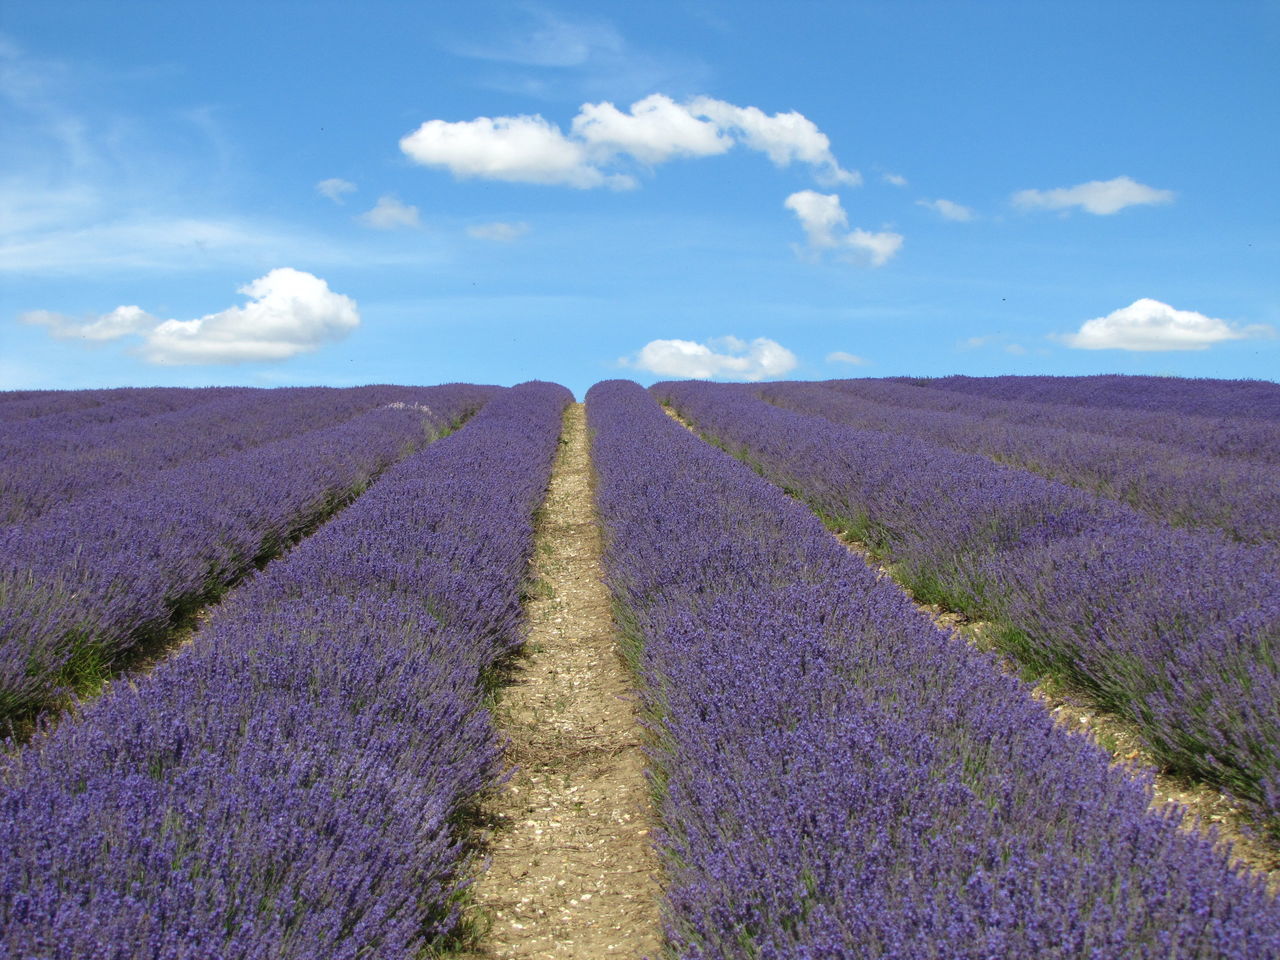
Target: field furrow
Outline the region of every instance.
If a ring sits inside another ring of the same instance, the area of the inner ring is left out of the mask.
[[[657,866],[651,846],[652,815],[631,678],[621,657],[600,564],[601,544],[594,508],[583,406],[577,403],[567,410],[561,448],[535,529],[533,577],[525,607],[529,630],[524,654],[514,662],[496,708],[498,728],[508,741],[506,757],[516,767],[500,793],[485,806],[483,819],[493,824],[487,868],[471,889],[477,907],[491,919],[476,956],[499,958],[577,958],[657,956],[659,941]]]

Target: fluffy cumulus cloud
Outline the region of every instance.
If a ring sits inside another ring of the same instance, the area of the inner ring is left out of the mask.
[[[652,95],[632,105],[629,112],[623,113],[611,103],[584,104],[572,123],[572,134],[584,143],[601,162],[607,162],[617,155],[629,155],[645,165],[655,165],[679,156],[700,157],[723,153],[732,148],[734,142],[716,123],[700,118],[687,108],[662,95]]]
[[[681,339],[654,340],[645,345],[635,356],[621,359],[622,365],[668,377],[687,379],[708,379],[717,378],[752,382],[781,377],[796,367],[798,361],[793,353],[773,340],[758,337],[749,343],[731,335],[701,343]]]
[[[406,227],[415,227],[419,225],[419,212],[416,206],[403,204],[399,199],[392,195],[382,195],[372,209],[357,216],[357,220],[367,226],[377,229],[388,230]]]
[[[1028,189],[1015,193],[1012,198],[1014,204],[1025,209],[1039,209],[1062,210],[1077,207],[1096,215],[1111,215],[1129,206],[1166,204],[1174,201],[1174,191],[1153,188],[1137,182],[1125,175],[1108,181],[1092,181],[1070,187],[1045,190]]]
[[[1203,350],[1214,344],[1225,341],[1274,336],[1274,328],[1264,325],[1240,326],[1193,311],[1179,310],[1154,299],[1144,298],[1104,316],[1085,321],[1076,333],[1054,336],[1058,340],[1076,349],[1117,349],[1135,351]]]
[[[836,247],[840,242],[836,231],[847,226],[847,217],[837,194],[823,194],[810,190],[795,192],[786,198],[783,205],[795,214],[800,221],[810,247],[819,248]]]
[[[881,266],[894,256],[901,247],[904,239],[902,235],[888,231],[875,233],[859,228],[847,231],[847,216],[837,194],[822,194],[809,189],[790,194],[783,204],[797,216],[805,233],[809,250],[814,253],[830,250],[841,252],[846,259],[869,261],[873,267]]]
[[[357,191],[357,185],[342,178],[330,178],[317,182],[316,191],[336,203],[342,203],[344,195]]]
[[[400,140],[401,150],[418,164],[446,169],[459,178],[480,178],[581,188],[609,187],[619,189],[635,187],[638,181],[624,169],[628,163],[652,167],[678,157],[704,157],[724,153],[738,145],[764,153],[778,167],[795,162],[808,165],[821,183],[854,185],[862,181],[856,172],[842,169],[831,152],[829,139],[811,120],[796,112],[768,114],[755,107],[742,107],[704,96],[681,104],[662,94],[651,94],[624,111],[607,101],[583,104],[567,132],[538,114],[456,121],[430,120]]]
[[[468,235],[474,238],[505,243],[511,243],[529,233],[531,229],[530,223],[522,222],[493,222],[473,225],[468,227],[466,231]]]
[[[480,117],[471,121],[452,122],[441,120],[429,120],[399,142],[402,151],[418,164],[446,168],[459,178],[477,178],[584,188],[603,186],[622,188],[635,185],[631,177],[607,176],[589,162],[585,143],[567,138],[559,128],[539,115],[494,118]]]
[[[82,339],[101,342],[132,335],[141,335],[140,355],[155,364],[222,364],[252,361],[277,361],[314,351],[326,343],[342,339],[361,324],[355,300],[331,291],[325,281],[309,273],[289,268],[278,268],[240,288],[239,292],[250,298],[248,303],[192,320],[160,320],[136,306],[122,306],[100,317],[82,320],[46,311],[32,311],[20,317],[25,323],[44,326],[58,339]]]
[[[940,198],[935,200],[919,199],[916,204],[932,210],[947,220],[962,222],[972,220],[975,212],[970,208],[949,200]]]
[[[860,173],[842,170],[831,152],[829,139],[814,123],[798,112],[781,113],[769,115],[755,107],[741,107],[707,97],[698,97],[688,107],[694,115],[708,118],[725,131],[731,131],[749,148],[765,153],[775,165],[784,166],[796,161],[812,165],[823,183],[854,185],[862,183]]]

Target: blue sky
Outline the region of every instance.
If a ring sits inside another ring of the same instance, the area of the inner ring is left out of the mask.
[[[606,377],[824,378],[842,376],[1130,372],[1276,379],[1280,366],[1280,74],[1280,5],[1270,2],[531,3],[6,1],[0,33],[0,388],[243,383],[247,385],[558,381],[578,392]]]

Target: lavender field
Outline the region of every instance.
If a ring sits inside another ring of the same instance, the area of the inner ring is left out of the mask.
[[[1136,377],[944,377],[737,384],[604,381],[586,394],[584,445],[594,480],[589,525],[603,537],[601,627],[564,599],[554,618],[567,639],[608,629],[630,687],[607,698],[643,745],[650,799],[638,837],[657,852],[660,925],[641,910],[593,921],[604,887],[546,921],[608,926],[607,955],[640,957],[644,941],[681,960],[819,958],[1280,958],[1280,384]],[[608,782],[575,784],[546,757],[512,750],[512,722],[575,756],[593,751],[590,735],[561,736],[556,714],[503,711],[503,691],[544,652],[525,642],[540,558],[581,548],[549,536],[547,489],[566,447],[573,396],[563,386],[535,381],[512,387],[473,385],[0,392],[0,958],[492,958],[505,876],[532,878],[552,894],[554,865],[499,855],[505,825],[485,811],[518,765],[565,782],[567,805],[609,824]],[[1038,686],[1048,684],[1133,734],[1147,764],[1120,763],[1109,741],[1056,723]],[[1219,795],[1239,820],[1214,827],[1155,797],[1159,777]],[[938,616],[983,624],[983,649]],[[591,956],[565,931],[563,956]],[[1251,860],[1231,848],[1232,837],[1247,836]]]

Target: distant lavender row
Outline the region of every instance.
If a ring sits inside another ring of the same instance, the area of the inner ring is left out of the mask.
[[[870,378],[822,381],[820,385],[867,399],[915,409],[962,413],[1003,424],[1024,424],[1135,439],[1167,445],[1185,452],[1280,465],[1280,421],[1204,416],[1161,410],[1094,407],[999,398],[945,389],[946,378],[936,381],[909,381]]]
[[[47,425],[55,428],[75,424],[82,425],[162,412],[211,399],[220,394],[234,392],[237,388],[126,388],[110,390],[91,390],[41,391],[0,403],[0,436],[4,436],[11,425],[30,419],[41,418]]]
[[[1211,417],[1234,417],[1263,420],[1280,420],[1280,383],[1261,380],[1232,380],[1121,375],[1071,377],[1061,376],[1006,376],[977,378],[957,375],[920,381],[931,387],[992,398],[1025,400],[1093,408],[1117,408],[1180,413]]]
[[[1132,438],[1119,438],[1054,427],[1003,422],[967,413],[963,406],[953,411],[919,410],[867,398],[882,392],[877,386],[860,387],[858,394],[810,383],[786,382],[763,385],[757,391],[765,400],[790,410],[858,428],[912,436],[958,450],[981,454],[1126,503],[1158,520],[1181,526],[1214,526],[1243,542],[1280,544],[1280,482],[1275,465],[1213,457]],[[885,394],[912,388],[887,383]]]
[[[1274,550],[1231,543],[1213,532],[1178,530],[1152,523],[1124,506],[1020,470],[911,438],[845,427],[773,407],[736,386],[670,382],[652,388],[705,432],[894,564],[897,575],[919,596],[994,622],[996,641],[1033,668],[1063,676],[1137,723],[1152,750],[1164,763],[1224,786],[1274,823],[1280,815],[1280,563]]]
[[[0,405],[17,400],[25,400],[32,399],[47,395],[56,392],[51,389],[29,389],[27,390],[0,390]]]
[[[40,709],[69,689],[98,681],[123,652],[166,632],[176,617],[213,596],[366,485],[375,474],[482,404],[495,389],[451,384],[429,389],[430,405],[385,406],[337,425],[140,478],[135,484],[81,497],[26,524],[0,528],[0,722]],[[407,391],[407,399],[423,398],[423,391]]]
[[[489,403],[464,429],[394,467],[352,507],[228,600],[182,653],[130,688],[122,685],[11,759],[0,778],[0,955],[63,960],[415,957],[456,929],[468,852],[460,819],[465,807],[499,775],[499,744],[482,704],[484,672],[520,643],[520,590],[532,545],[532,516],[544,494],[568,391],[536,382],[513,388]]]
[[[1280,911],[1257,882],[1234,873],[1205,840],[1177,831],[1175,815],[1147,813],[1148,789],[1120,775],[1097,746],[1057,729],[1021,683],[1002,674],[992,659],[943,634],[892,585],[836,544],[810,511],[670,421],[637,385],[616,381],[595,386],[587,397],[609,582],[624,612],[656,728],[655,778],[661,789],[662,850],[667,877],[666,932],[679,958],[1063,958],[1274,957],[1280,954]]]
[[[385,403],[429,401],[433,395],[422,388],[380,386],[344,389],[322,388],[238,389],[222,391],[205,400],[173,410],[69,428],[55,428],[46,417],[22,421],[0,431],[0,523],[26,522],[89,491],[125,485],[149,473],[232,453],[315,429],[331,426]]]

